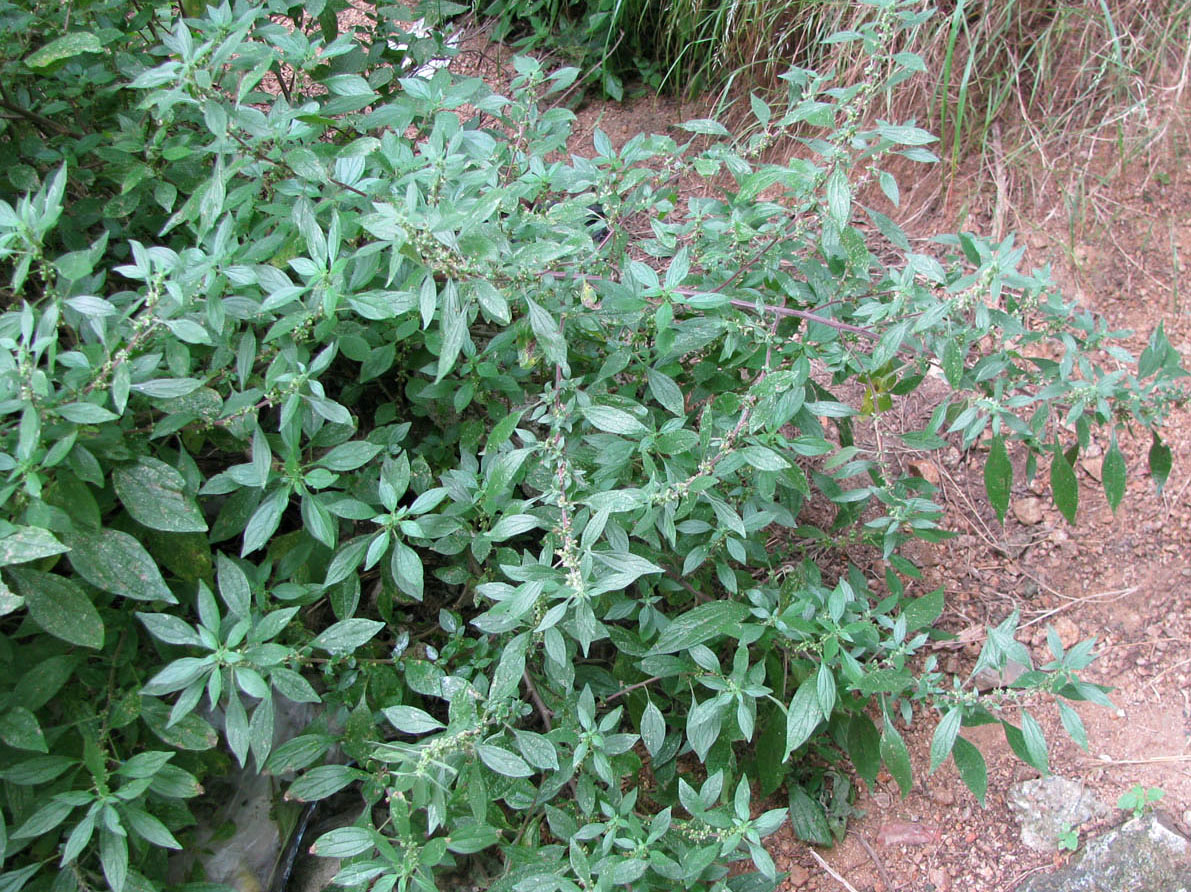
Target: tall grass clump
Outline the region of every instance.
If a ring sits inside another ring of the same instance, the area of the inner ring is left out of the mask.
[[[898,33],[892,51],[917,53],[929,75],[902,87],[899,79],[885,80],[884,102],[874,106],[884,117],[913,118],[940,135],[948,171],[953,174],[974,150],[1009,168],[1088,171],[1092,158],[1104,161],[1106,148],[1120,170],[1139,157],[1151,161],[1187,131],[1186,104],[1191,67],[1191,0],[1093,0],[1075,2],[944,0],[917,26]],[[753,90],[769,97],[788,89],[778,76],[791,66],[836,71],[845,79],[860,76],[865,63],[839,36],[853,35],[877,16],[879,4],[816,0],[684,0],[667,4],[651,0],[534,0],[528,3],[493,0],[476,8],[499,22],[498,36],[521,45],[559,50],[590,68],[606,93],[619,99],[623,80],[636,78],[652,88],[686,94],[707,93],[721,114]]]

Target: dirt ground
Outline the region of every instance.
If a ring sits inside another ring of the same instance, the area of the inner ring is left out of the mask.
[[[1191,412],[1185,408],[1173,414],[1163,435],[1174,455],[1172,472],[1161,495],[1147,478],[1148,439],[1120,442],[1128,463],[1128,490],[1114,517],[1099,482],[1098,444],[1080,461],[1080,506],[1076,525],[1068,525],[1051,503],[1043,474],[1028,488],[1019,472],[1005,526],[998,524],[983,492],[983,454],[949,451],[933,468],[954,540],[917,552],[926,572],[922,593],[944,585],[948,604],[941,626],[958,634],[998,623],[1017,609],[1037,662],[1047,662],[1046,627],[1054,626],[1065,646],[1095,636],[1099,656],[1083,677],[1112,687],[1113,710],[1079,703],[1090,744],[1084,753],[1062,731],[1056,706],[1041,699],[1028,705],[1045,730],[1052,772],[1083,783],[1109,806],[1136,783],[1165,791],[1159,806],[1191,835]],[[1185,138],[1180,145],[1073,184],[1058,170],[1040,166],[1005,172],[995,159],[974,159],[945,187],[938,171],[919,169],[919,181],[905,187],[909,231],[923,235],[962,228],[986,234],[1015,230],[1028,246],[1027,266],[1051,264],[1064,293],[1134,334],[1125,345],[1139,356],[1151,331],[1162,321],[1170,341],[1191,366],[1191,277],[1178,277],[1191,255],[1191,150]],[[905,734],[917,783],[905,800],[884,772],[873,790],[859,781],[858,811],[842,844],[813,853],[786,827],[767,842],[789,890],[1010,892],[1028,875],[1060,865],[1071,853],[1041,854],[1023,846],[1004,797],[1011,784],[1038,774],[1011,754],[998,725],[963,730],[964,736],[980,747],[990,765],[987,807],[982,808],[963,785],[950,759],[933,775],[926,774],[935,716],[921,716]],[[587,154],[597,125],[618,145],[639,132],[659,132],[702,111],[672,99],[645,97],[619,105],[591,102],[581,108],[571,151]],[[471,31],[453,68],[485,77],[498,90],[507,82],[509,51],[486,43],[481,32]],[[938,650],[941,667],[965,677],[977,658],[978,642],[963,648]],[[1079,841],[1125,817],[1114,809],[1112,816],[1084,828]]]

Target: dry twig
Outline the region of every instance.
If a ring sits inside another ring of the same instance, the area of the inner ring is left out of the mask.
[[[824,871],[848,890],[848,892],[858,892],[858,890],[836,871],[812,848],[808,850],[817,863],[822,867]]]

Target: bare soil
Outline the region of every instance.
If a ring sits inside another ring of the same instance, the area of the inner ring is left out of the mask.
[[[951,450],[924,472],[937,482],[954,540],[917,551],[926,573],[921,593],[943,585],[948,595],[942,627],[968,638],[1018,610],[1036,662],[1047,662],[1046,627],[1054,626],[1065,646],[1095,636],[1099,657],[1083,677],[1112,687],[1113,710],[1079,703],[1090,743],[1085,753],[1063,732],[1055,705],[1040,699],[1028,706],[1045,730],[1052,772],[1083,783],[1110,806],[1135,783],[1165,791],[1160,807],[1191,835],[1191,411],[1185,408],[1174,413],[1162,435],[1174,453],[1173,469],[1162,493],[1157,493],[1147,474],[1148,438],[1120,441],[1128,463],[1128,493],[1114,516],[1099,483],[1098,451],[1109,445],[1102,439],[1080,461],[1080,507],[1076,525],[1068,525],[1050,501],[1044,474],[1028,487],[1018,472],[1011,510],[1002,528],[983,493],[983,453]],[[947,182],[939,171],[918,167],[899,219],[924,241],[931,233],[965,229],[987,234],[1015,230],[1028,247],[1026,266],[1050,264],[1064,293],[1134,334],[1125,345],[1139,356],[1151,331],[1162,322],[1170,341],[1191,366],[1191,277],[1179,275],[1191,256],[1191,150],[1185,137],[1156,156],[1108,161],[1102,177],[1073,178],[1039,164],[1006,175],[996,157],[971,160]],[[780,890],[1011,892],[1027,875],[1059,866],[1070,854],[1043,854],[1024,847],[1004,796],[1011,784],[1038,774],[1011,754],[998,725],[964,729],[963,735],[981,748],[990,766],[987,807],[982,808],[962,784],[951,760],[928,776],[930,740],[937,716],[919,715],[905,734],[918,782],[905,800],[887,773],[870,790],[858,779],[857,816],[840,846],[813,852],[786,827],[767,842],[785,879]],[[705,110],[676,100],[649,96],[617,104],[590,102],[580,107],[571,152],[589,154],[597,125],[617,147],[638,132],[660,132]],[[511,80],[510,50],[486,42],[482,29],[471,29],[453,69],[483,77],[499,91]],[[943,670],[967,677],[980,647],[976,639],[962,648],[937,652]],[[1080,837],[1123,819],[1117,811]]]

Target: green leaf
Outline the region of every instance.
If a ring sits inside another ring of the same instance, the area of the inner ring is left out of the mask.
[[[907,632],[914,632],[932,626],[937,619],[941,616],[944,608],[944,590],[939,588],[921,597],[910,600],[904,604],[901,615],[905,619]]]
[[[446,727],[443,723],[435,719],[428,713],[421,709],[410,706],[397,706],[386,708],[382,710],[386,717],[399,732],[417,735],[440,729]]]
[[[360,440],[355,440],[336,446],[321,457],[315,464],[337,472],[344,472],[356,470],[374,459],[384,448],[380,445]]]
[[[0,740],[12,747],[44,753],[48,752],[47,745],[38,720],[30,710],[21,705],[11,705],[0,717]]]
[[[24,526],[16,526],[11,533],[0,540],[0,567],[35,561],[68,551],[69,547],[58,540],[49,530],[38,527]]]
[[[129,598],[146,601],[161,601],[176,605],[177,600],[166,584],[157,565],[142,544],[129,534],[113,529],[94,530],[63,535],[71,550],[68,557],[73,568],[83,579],[100,589]]]
[[[1009,501],[1013,478],[1013,468],[1008,456],[1003,437],[999,435],[992,437],[989,454],[984,466],[984,479],[986,491],[990,502],[997,514],[999,521],[1003,524]]]
[[[679,385],[669,376],[651,367],[647,372],[649,389],[654,398],[671,414],[680,417],[685,416],[685,400]]]
[[[1101,470],[1101,476],[1106,498],[1114,514],[1125,493],[1127,471],[1125,459],[1118,445],[1117,440],[1114,433],[1111,444],[1103,459]]]
[[[961,736],[955,738],[952,755],[963,781],[970,791],[975,795],[982,807],[986,804],[986,796],[988,783],[987,768],[984,758],[978,748]]]
[[[824,720],[830,721],[836,700],[836,686],[834,676],[830,668],[825,661],[820,665],[816,675],[816,694],[821,713]]]
[[[945,346],[942,361],[942,366],[946,382],[954,388],[958,388],[962,382],[966,350],[953,340],[949,340]]]
[[[852,715],[848,728],[847,747],[848,754],[858,775],[871,786],[875,783],[881,767],[881,743],[880,734],[872,721],[866,714],[859,712]]]
[[[786,739],[783,757],[783,763],[795,749],[803,745],[811,736],[823,719],[819,703],[816,675],[806,677],[800,685],[788,707],[786,719]]]
[[[78,760],[60,755],[44,755],[30,758],[0,770],[0,778],[20,786],[32,786],[50,781],[58,777],[71,766],[78,764]]]
[[[249,519],[244,531],[241,558],[267,545],[277,529],[289,501],[292,490],[288,484],[281,484],[265,497]]]
[[[528,764],[540,770],[552,770],[557,771],[560,767],[555,746],[543,735],[534,732],[518,729],[514,729],[514,735],[518,748]]]
[[[1061,721],[1064,728],[1075,743],[1083,749],[1088,751],[1088,741],[1085,727],[1080,716],[1070,705],[1060,700],[1058,705]]]
[[[105,877],[112,892],[123,892],[128,874],[128,852],[127,839],[124,832],[117,833],[105,826],[101,828],[100,837],[100,860]]]
[[[535,772],[521,757],[504,748],[488,744],[478,744],[475,749],[481,760],[486,765],[492,770],[502,776],[516,778],[532,776]]]
[[[582,414],[593,426],[605,432],[627,436],[640,436],[648,432],[647,428],[631,414],[623,410],[607,406],[591,406],[582,409]]]
[[[133,464],[120,466],[114,469],[112,479],[116,494],[133,519],[149,528],[166,532],[205,532],[208,527],[196,503],[185,491],[185,480],[177,470],[157,459],[143,455]]]
[[[719,136],[731,136],[730,132],[720,123],[712,119],[693,119],[677,125],[683,130],[700,135]]]
[[[1050,480],[1054,503],[1070,524],[1074,524],[1078,506],[1078,482],[1073,468],[1057,444],[1055,444],[1050,471]]]
[[[502,651],[491,681],[489,692],[489,701],[501,701],[517,695],[525,672],[526,660],[530,639],[528,633],[521,633],[506,643]]]
[[[285,795],[285,799],[309,802],[322,800],[338,792],[357,780],[363,780],[368,777],[364,772],[345,765],[334,764],[318,766],[307,771],[291,784]]]
[[[407,595],[417,601],[421,601],[423,597],[424,586],[423,565],[421,560],[417,553],[402,541],[395,540],[390,565],[393,576],[399,588]]]
[[[97,649],[102,648],[104,640],[104,625],[95,607],[81,588],[74,581],[58,575],[15,566],[8,571],[15,582],[18,590],[25,599],[30,616],[43,630],[60,639],[79,646]]]
[[[554,318],[544,309],[531,299],[527,299],[531,327],[547,359],[567,371],[567,344]]]
[[[141,714],[149,728],[164,742],[177,748],[193,751],[202,751],[213,748],[219,740],[216,733],[209,723],[194,713],[187,714],[169,726],[170,709],[164,703],[149,697],[141,697]]]
[[[951,752],[954,743],[957,738],[962,718],[962,709],[957,706],[951,708],[937,726],[933,736],[930,751],[930,772],[933,773],[943,762]]]
[[[1148,454],[1148,464],[1151,476],[1158,492],[1160,495],[1172,469],[1172,453],[1170,448],[1162,442],[1159,436],[1155,432]]]
[[[642,713],[640,724],[641,737],[644,744],[651,757],[657,755],[665,741],[666,723],[660,709],[650,700]]]
[[[851,190],[847,175],[841,167],[837,167],[828,178],[826,185],[827,209],[829,215],[839,226],[845,226],[851,215],[851,203],[852,199]]]
[[[42,836],[62,823],[73,810],[74,806],[60,800],[52,800],[37,810],[16,830],[10,836],[15,839],[21,839]]]
[[[103,46],[96,34],[89,32],[73,32],[57,38],[29,55],[24,60],[27,67],[35,69],[46,68],[57,62],[85,53],[103,53]]]
[[[371,851],[374,847],[372,832],[368,828],[352,826],[339,828],[325,833],[315,841],[312,850],[318,857],[343,859]]]
[[[335,654],[351,653],[369,641],[384,628],[385,623],[361,618],[350,618],[333,624],[321,633],[311,642],[311,646]]]
[[[1049,774],[1048,753],[1044,735],[1039,723],[1027,711],[1022,710],[1021,718],[1022,722],[1021,731],[1026,752],[1030,756],[1026,761],[1044,774]]]
[[[182,846],[168,829],[160,820],[138,807],[126,804],[123,808],[123,814],[129,828],[143,839],[158,847],[176,850],[181,850]]]
[[[131,385],[131,390],[151,398],[162,399],[174,399],[186,396],[202,386],[203,382],[193,378],[161,378],[142,382]]]
[[[1001,721],[1002,726],[1006,739],[1014,753],[1025,762],[1044,773],[1048,773],[1048,768],[1044,740],[1041,741],[1041,759],[1038,759],[1039,751],[1040,731],[1034,722],[1036,734],[1032,745],[1027,743],[1026,735],[1023,729],[1026,723],[1023,718],[1023,728],[1018,728],[1005,720]]]
[[[293,703],[320,703],[320,697],[308,681],[296,671],[282,667],[273,667],[269,674],[270,681],[277,692]]]
[[[912,772],[908,750],[900,734],[885,715],[880,747],[881,755],[887,768],[897,783],[903,798],[909,793],[912,787]]]
[[[835,841],[828,823],[825,811],[820,803],[809,796],[801,785],[791,785],[789,797],[789,816],[792,829],[799,839],[816,845],[830,847]]]
[[[740,603],[729,601],[714,601],[699,605],[675,619],[662,632],[652,649],[652,654],[665,654],[685,650],[721,635],[739,631],[740,624],[750,615],[749,609]]]

